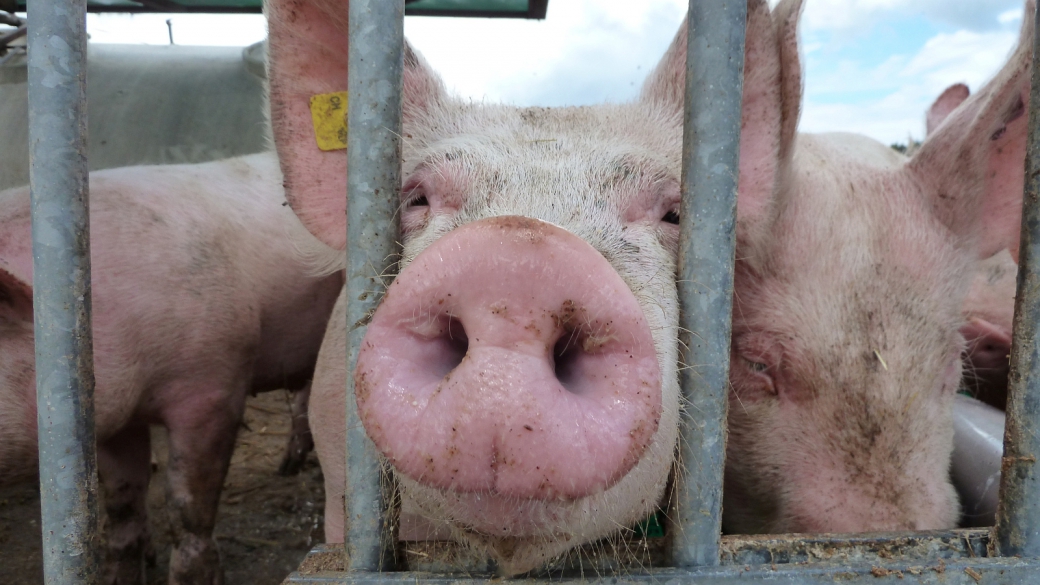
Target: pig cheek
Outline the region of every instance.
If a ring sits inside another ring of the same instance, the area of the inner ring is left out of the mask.
[[[429,206],[410,206],[403,209],[401,216],[401,232],[406,237],[413,236],[419,232],[427,226],[431,217],[432,213]]]
[[[394,348],[385,339],[386,333],[376,325],[371,325],[367,333],[363,351],[367,354],[355,372],[355,389],[360,417],[366,432],[375,443],[381,445],[412,445],[412,450],[421,453],[398,453],[389,448],[383,452],[390,464],[398,466],[403,459],[419,465],[433,466],[437,461],[461,467],[459,450],[452,448],[456,440],[457,429],[465,427],[472,414],[468,405],[461,405],[454,410],[457,419],[438,425],[425,425],[423,419],[430,401],[437,398],[446,384],[450,384],[452,371],[465,357],[453,352],[452,348],[423,342],[418,338],[394,336]],[[393,428],[387,428],[381,417],[372,415],[379,412],[395,412]],[[425,452],[425,445],[447,445],[444,454]],[[451,435],[431,437],[429,433],[437,431]],[[422,469],[412,469],[417,476],[422,476]],[[401,356],[411,356],[410,360]]]

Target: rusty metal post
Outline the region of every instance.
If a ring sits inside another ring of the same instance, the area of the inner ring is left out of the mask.
[[[1025,166],[1025,181],[1018,280],[1015,308],[1014,327],[1001,480],[1000,499],[997,514],[996,542],[998,551],[1005,556],[1040,557],[1040,469],[1036,460],[1040,455],[1040,336],[1040,227],[1040,104],[1040,68],[1033,66],[1029,118],[1029,134]],[[1040,36],[1034,35],[1033,64],[1040,52]],[[1033,16],[1040,24],[1040,11]]]
[[[86,0],[30,0],[28,7],[28,66],[30,173],[34,289],[33,293],[44,573],[47,585],[93,584],[99,580],[98,493],[94,425],[89,236],[86,113]]]

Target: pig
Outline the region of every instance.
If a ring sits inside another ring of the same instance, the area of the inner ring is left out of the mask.
[[[628,104],[550,109],[467,103],[451,96],[419,55],[408,46],[404,59],[403,182],[400,193],[403,253],[399,274],[370,323],[355,377],[366,431],[382,451],[401,485],[404,511],[414,511],[438,531],[489,553],[505,576],[532,570],[566,549],[613,533],[648,516],[659,504],[673,466],[678,417],[676,259],[682,114],[662,93],[672,91],[672,71],[651,82],[644,98]],[[307,106],[311,95],[343,89],[347,63],[347,2],[270,2],[268,6],[271,117],[290,203],[305,225],[334,251],[345,247],[345,152],[317,149]],[[337,302],[315,372],[309,416],[326,483],[326,541],[343,542],[345,352],[346,296]],[[402,519],[402,538],[427,533]],[[414,388],[406,397],[389,390],[398,383]]]
[[[959,516],[958,500],[948,478],[952,445],[951,407],[960,383],[966,319],[961,307],[988,259],[1005,247],[1009,234],[1016,234],[1022,185],[1009,189],[1008,168],[1021,179],[1024,105],[1029,89],[1034,4],[1028,2],[1019,44],[1001,71],[977,94],[955,107],[909,159],[866,137],[847,134],[796,134],[802,83],[796,36],[800,0],[782,0],[776,8],[778,90],[746,125],[769,123],[777,129],[773,173],[761,191],[741,183],[733,323],[732,380],[724,498],[724,528],[734,532],[841,532],[955,527]]]
[[[960,329],[967,343],[965,380],[966,390],[981,401],[1003,410],[1006,405],[1012,330],[1017,276],[1018,232],[1005,241],[995,244],[1007,246],[981,262],[963,308],[967,323]],[[968,99],[970,92],[966,85],[958,83],[952,85],[942,92],[926,113],[926,133],[930,134],[958,107]],[[1014,164],[1001,167],[1003,173],[1009,173],[1016,176],[1005,177],[1007,189],[1022,193],[1022,168]],[[1012,147],[1024,157],[1024,134],[1017,137]],[[1020,198],[1014,205],[1021,206]]]
[[[402,509],[490,555],[503,576],[530,571],[568,549],[629,527],[658,507],[674,463],[678,424],[676,253],[686,45],[682,30],[633,103],[569,108],[514,108],[454,99],[411,47],[404,57],[401,269],[368,326],[355,371],[346,370],[345,295],[338,301],[318,358],[309,413],[326,482],[326,540],[344,540],[344,382],[353,375],[361,422],[400,484]],[[978,122],[929,143],[911,161],[861,136],[796,134],[801,86],[796,33],[801,2],[785,0],[772,13],[765,1],[749,0],[740,157],[731,399],[724,522],[732,530],[750,532],[953,527],[959,511],[948,475],[952,401],[961,373],[961,308],[977,249],[974,222],[982,197],[965,195],[949,177],[977,170],[991,135],[1002,125],[1006,103],[987,102]],[[318,151],[309,128],[308,98],[341,89],[346,72],[346,2],[269,1],[271,115],[289,201],[307,228],[334,251],[345,247],[345,153]],[[402,538],[422,533],[402,518]],[[949,160],[959,156],[974,164],[951,170]]]
[[[169,583],[207,585],[223,582],[213,531],[219,496],[248,394],[264,390],[303,388],[311,377],[327,320],[343,282],[341,272],[316,275],[304,251],[321,249],[285,203],[277,160],[271,152],[205,164],[133,167],[93,172],[90,177],[90,209],[97,458],[107,517],[107,556],[104,579],[108,583],[142,583],[143,555],[150,545],[145,500],[150,471],[149,424],[167,428],[169,449],[167,493],[174,536]],[[4,482],[30,478],[37,470],[37,419],[34,374],[30,200],[26,187],[0,192],[0,302],[3,328],[0,343],[0,475]]]

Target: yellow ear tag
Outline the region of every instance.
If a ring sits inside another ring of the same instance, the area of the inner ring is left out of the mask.
[[[322,151],[338,150],[347,148],[347,138],[348,134],[347,123],[348,91],[313,95],[310,99],[309,103],[317,144]]]

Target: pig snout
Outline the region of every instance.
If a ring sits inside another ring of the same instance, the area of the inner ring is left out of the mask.
[[[561,228],[530,218],[503,216],[470,223],[447,234],[423,251],[396,279],[372,319],[358,357],[355,379],[359,410],[366,432],[399,473],[429,487],[457,492],[482,493],[513,499],[572,500],[604,491],[619,480],[637,463],[653,439],[661,412],[661,376],[651,332],[634,294],[607,261],[591,245]]]

